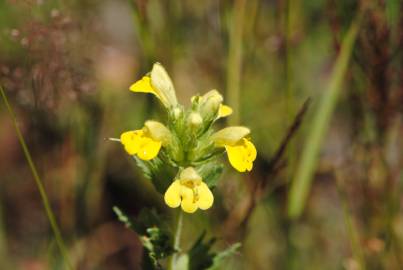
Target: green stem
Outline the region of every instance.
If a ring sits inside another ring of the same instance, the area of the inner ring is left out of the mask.
[[[66,248],[59,229],[54,215],[51,208],[44,186],[40,178],[33,161],[25,141],[20,130],[18,126],[16,117],[8,100],[3,88],[0,85],[0,90],[2,98],[7,109],[12,119],[16,132],[18,139],[28,163],[33,176],[41,197],[46,213],[56,240],[57,244],[64,259],[66,264],[67,269],[74,269],[69,259]]]
[[[175,251],[173,255],[171,256],[168,267],[169,270],[173,270],[176,269],[176,265],[177,257],[178,252],[180,252],[180,240],[182,231],[183,221],[183,215],[182,210],[179,210],[178,216],[174,237],[173,247]]]
[[[227,70],[227,92],[228,104],[233,108],[233,112],[232,116],[229,120],[231,125],[238,125],[240,121],[240,78],[242,62],[242,42],[244,19],[245,12],[246,0],[236,0],[234,6],[233,13],[234,11],[232,22],[230,27],[229,46]]]
[[[348,65],[354,46],[355,40],[359,29],[361,14],[360,12],[358,17],[351,25],[343,41],[340,52],[333,69],[329,83],[320,100],[314,117],[312,121],[312,125],[308,133],[305,145],[295,175],[291,184],[288,201],[288,214],[290,218],[294,219],[300,216],[304,208],[311,186],[314,173],[318,162],[321,145],[325,137],[342,88],[344,76],[349,66]]]

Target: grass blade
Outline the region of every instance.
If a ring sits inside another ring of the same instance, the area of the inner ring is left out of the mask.
[[[314,171],[317,164],[319,151],[324,137],[328,128],[330,120],[338,99],[343,79],[346,72],[359,27],[359,23],[360,19],[356,19],[352,24],[343,40],[340,53],[337,59],[327,88],[319,102],[311,128],[307,135],[307,140],[304,147],[301,159],[298,165],[296,173],[291,186],[288,207],[288,214],[290,218],[297,218],[302,213],[311,184]]]
[[[227,65],[227,101],[229,105],[233,108],[233,114],[228,120],[231,125],[239,125],[240,121],[240,87],[241,79],[242,57],[242,42],[244,22],[245,11],[246,5],[247,0],[238,0],[234,2],[234,6],[231,23],[229,31],[230,32],[229,39],[229,47]]]
[[[47,216],[54,234],[56,242],[58,246],[66,264],[66,269],[74,269],[69,259],[67,251],[54,215],[51,208],[44,186],[40,178],[33,161],[27,146],[20,130],[18,126],[16,117],[9,102],[2,86],[0,86],[0,92],[5,105],[12,119],[16,132],[18,139],[23,151],[24,155],[26,158],[34,179],[40,194],[45,210]]]

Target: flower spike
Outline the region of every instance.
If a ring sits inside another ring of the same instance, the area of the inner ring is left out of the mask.
[[[230,165],[240,172],[251,171],[258,152],[249,137],[250,131],[247,127],[239,126],[228,127],[214,132],[214,123],[219,119],[231,115],[233,111],[231,107],[223,103],[224,98],[217,90],[213,89],[201,95],[196,95],[191,98],[191,104],[188,108],[178,103],[172,81],[162,64],[155,63],[149,73],[129,87],[132,92],[150,93],[157,97],[166,108],[167,120],[165,124],[152,120],[146,121],[143,128],[122,133],[119,139],[111,139],[121,142],[126,152],[140,158],[136,160],[146,176],[151,177],[153,183],[158,191],[164,194],[164,201],[171,208],[181,207],[184,212],[193,213],[200,209],[205,210],[211,208],[215,199],[209,187],[214,187],[222,171],[222,166],[217,158],[219,154],[226,152]],[[174,179],[171,183],[169,179]]]

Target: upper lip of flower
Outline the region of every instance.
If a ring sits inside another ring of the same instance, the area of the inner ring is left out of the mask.
[[[178,104],[176,96],[174,87],[171,80],[169,76],[161,64],[155,63],[152,70],[150,74],[142,77],[142,79],[136,82],[130,86],[130,90],[134,92],[152,93],[163,103],[166,108],[174,107]]]
[[[234,145],[238,143],[241,140],[250,134],[250,130],[248,128],[241,126],[230,126],[232,127],[227,127],[220,130],[214,133],[211,137],[211,138],[215,143],[217,146],[222,147],[226,145]]]

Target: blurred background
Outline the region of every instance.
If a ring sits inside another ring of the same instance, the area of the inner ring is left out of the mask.
[[[173,79],[179,100],[186,105],[192,95],[218,89],[235,111],[227,122],[249,126],[258,154],[252,173],[242,175],[227,169],[215,191],[215,205],[210,211],[185,216],[184,233],[181,240],[184,248],[190,247],[204,229],[218,239],[214,247],[219,250],[237,242],[243,243],[241,249],[221,269],[403,269],[403,88],[402,77],[403,3],[398,0],[304,0],[173,1],[153,0],[0,0],[0,82],[15,112],[22,132],[44,185],[75,269],[140,269],[142,248],[138,236],[119,222],[111,208],[116,205],[134,218],[142,208],[155,208],[162,212],[169,211],[158,194],[118,143],[109,141],[108,137],[119,137],[123,131],[140,128],[146,119],[164,119],[165,114],[158,100],[149,95],[128,92],[128,86],[151,69],[153,62],[161,62]],[[63,269],[63,264],[36,185],[14,130],[12,119],[1,100],[0,105],[0,269]],[[306,178],[308,190],[302,213],[298,218],[290,219],[288,212],[291,186],[297,181],[303,157],[315,155],[319,158],[311,162],[312,173]],[[346,49],[351,56],[337,84],[334,68],[341,54],[343,40],[354,23],[358,28],[355,43]],[[317,118],[328,109],[328,118],[316,152],[307,141],[315,134]],[[323,107],[320,102],[332,88],[337,92]]]

